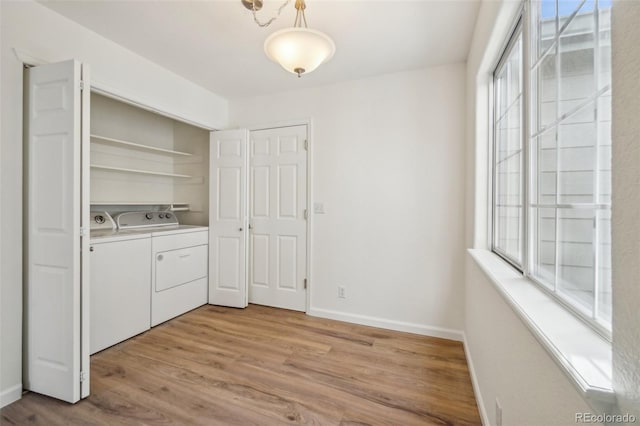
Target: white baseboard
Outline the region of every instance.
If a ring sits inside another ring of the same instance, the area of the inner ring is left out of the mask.
[[[482,424],[485,426],[489,426],[490,424],[489,420],[480,390],[471,355],[468,346],[465,333],[463,333],[463,344],[467,363],[470,375],[475,396],[481,418]]]
[[[464,339],[464,333],[458,330],[399,321],[392,320],[381,318],[335,311],[316,308],[310,308],[307,312],[308,315],[358,324],[375,327],[423,335],[433,337],[443,338],[462,342]]]
[[[13,386],[7,389],[0,392],[0,408],[4,407],[20,399],[21,399],[23,388],[21,383]]]

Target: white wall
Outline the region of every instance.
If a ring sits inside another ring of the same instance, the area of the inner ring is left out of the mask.
[[[640,222],[637,217],[640,206],[640,51],[637,44],[640,39],[640,2],[617,0],[613,4],[612,28],[613,59],[612,65],[613,95],[613,206],[612,228],[613,238],[613,286],[614,290],[613,309],[613,377],[620,413],[633,413],[640,420],[640,340],[638,332],[640,328]]]
[[[311,314],[429,334],[438,334],[459,339],[462,326],[463,286],[463,260],[464,63],[393,74],[310,89],[230,101],[230,121],[233,126],[261,124],[304,117],[313,119],[313,201],[324,203],[326,214],[313,216]],[[346,299],[337,299],[337,285],[346,287]]]
[[[1,18],[0,33],[1,113],[0,180],[4,183],[0,189],[1,274],[0,279],[1,310],[0,387],[0,407],[21,396],[21,358],[22,258],[22,188],[20,183],[22,179],[22,65],[11,49],[18,48],[41,60],[51,62],[75,58],[91,65],[93,81],[101,87],[139,102],[212,128],[227,127],[227,101],[168,71],[32,1],[28,0],[19,2],[0,1]]]

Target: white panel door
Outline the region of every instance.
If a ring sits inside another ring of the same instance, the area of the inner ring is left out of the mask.
[[[246,175],[247,165],[246,148],[248,136],[247,129],[212,132],[210,138],[210,221],[209,244],[210,257],[209,278],[209,304],[243,308],[247,306],[246,261]]]
[[[306,149],[307,125],[296,126],[254,131],[250,135],[250,217],[249,302],[259,304],[301,311],[306,311],[306,295],[305,282],[307,267],[307,230],[305,214],[307,203],[307,153]]]
[[[82,327],[82,319],[89,315],[88,280],[83,283],[82,276],[87,274],[88,244],[83,244],[80,227],[88,223],[88,200],[82,197],[88,193],[82,185],[83,174],[88,172],[83,162],[88,158],[82,147],[89,144],[82,136],[88,134],[88,114],[83,118],[83,101],[81,88],[82,65],[74,60],[60,63],[40,66],[28,70],[25,101],[27,109],[26,186],[26,250],[25,385],[27,389],[73,403],[88,395],[88,386],[81,386],[81,368],[84,372],[86,385],[89,372],[89,350],[88,331]]]

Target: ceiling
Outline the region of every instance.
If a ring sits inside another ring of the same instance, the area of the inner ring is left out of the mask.
[[[281,16],[268,27],[262,29],[254,23],[251,12],[242,6],[240,0],[194,1],[181,0],[175,1],[116,1],[40,0],[44,5],[140,55],[220,95],[229,98],[265,94],[305,87],[311,87],[381,74],[442,64],[466,61],[480,0],[379,0],[307,0],[306,16],[309,27],[325,32],[333,38],[337,47],[335,56],[316,70],[299,78],[269,60],[264,53],[263,44],[266,37],[276,30],[292,26],[295,17],[294,0],[283,9]],[[272,17],[286,0],[264,0],[265,6],[257,15],[262,21]]]

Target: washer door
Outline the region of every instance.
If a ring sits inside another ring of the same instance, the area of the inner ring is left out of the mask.
[[[201,245],[195,247],[159,252],[155,254],[155,291],[159,292],[206,277],[208,264],[208,249],[207,245]]]

